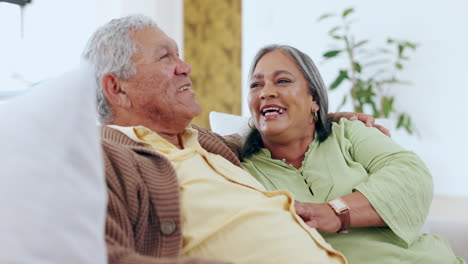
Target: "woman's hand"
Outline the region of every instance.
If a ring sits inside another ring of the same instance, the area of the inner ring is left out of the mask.
[[[294,204],[296,212],[304,221],[307,225],[318,230],[331,233],[335,233],[339,230],[341,226],[341,222],[340,218],[336,215],[334,211],[328,204],[324,203],[320,204],[300,202],[296,200]]]
[[[351,121],[355,121],[356,120],[360,121],[366,125],[368,127],[374,127],[376,128],[384,134],[390,137],[391,135],[389,130],[382,126],[378,124],[375,124],[375,118],[371,115],[361,113],[347,112],[339,112],[337,113],[330,113],[329,116],[332,120],[334,122],[339,122],[340,118],[345,118]]]
[[[341,220],[332,208],[327,203],[307,203],[296,201],[294,204],[296,212],[304,221],[307,225],[318,230],[331,233],[337,232],[341,227]],[[341,197],[349,206],[350,219],[350,223],[349,227],[362,227],[387,226],[387,225],[364,195],[358,191],[352,193]]]

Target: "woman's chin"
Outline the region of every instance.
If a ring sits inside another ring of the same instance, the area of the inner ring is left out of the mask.
[[[271,126],[264,126],[259,129],[260,134],[265,137],[277,136],[287,131],[287,127]]]

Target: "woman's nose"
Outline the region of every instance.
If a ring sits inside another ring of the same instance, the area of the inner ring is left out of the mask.
[[[271,84],[265,84],[265,85],[261,91],[260,93],[260,97],[261,99],[274,98],[278,96],[278,94],[276,88]]]

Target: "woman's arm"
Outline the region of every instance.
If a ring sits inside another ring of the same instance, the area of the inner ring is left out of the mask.
[[[343,134],[347,143],[342,146],[344,151],[350,154],[353,161],[367,171],[368,176],[366,180],[353,187],[354,192],[341,197],[348,203],[351,209],[351,227],[379,226],[388,225],[396,239],[401,242],[402,246],[410,244],[419,233],[420,228],[424,222],[427,215],[432,198],[433,187],[432,178],[424,164],[413,152],[407,151],[375,129],[368,128],[358,122],[350,122],[343,120],[340,125],[346,126]],[[313,224],[320,229],[327,232],[335,232],[341,223],[338,216],[333,216],[334,211],[325,204],[305,204],[298,203],[298,214],[303,215],[306,222]],[[325,227],[325,221],[333,223]],[[314,217],[319,219],[313,220]]]
[[[318,204],[295,201],[295,205],[296,213],[311,227],[316,228],[321,231],[332,233],[338,232],[343,224],[338,216],[332,208],[326,203]],[[350,221],[349,227],[360,227],[383,226],[388,226],[374,208],[367,198],[360,192],[357,191],[341,197],[349,207]]]

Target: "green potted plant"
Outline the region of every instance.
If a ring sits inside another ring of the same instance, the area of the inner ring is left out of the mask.
[[[346,65],[339,69],[338,75],[329,86],[330,91],[340,88],[345,88],[349,90],[344,96],[337,110],[338,112],[350,99],[352,103],[353,111],[371,114],[377,118],[385,118],[396,119],[396,129],[403,128],[410,134],[415,131],[409,114],[398,110],[395,106],[395,95],[391,93],[390,87],[397,85],[410,84],[408,82],[400,80],[397,75],[404,67],[404,63],[409,60],[410,53],[416,51],[417,45],[409,41],[390,38],[387,39],[385,47],[369,49],[369,39],[358,40],[350,29],[353,22],[351,18],[355,10],[354,8],[347,8],[339,15],[328,13],[320,16],[319,21],[327,19],[336,19],[337,23],[328,32],[329,36],[338,47],[327,51],[323,55],[324,60],[332,60],[341,57],[345,57]]]

